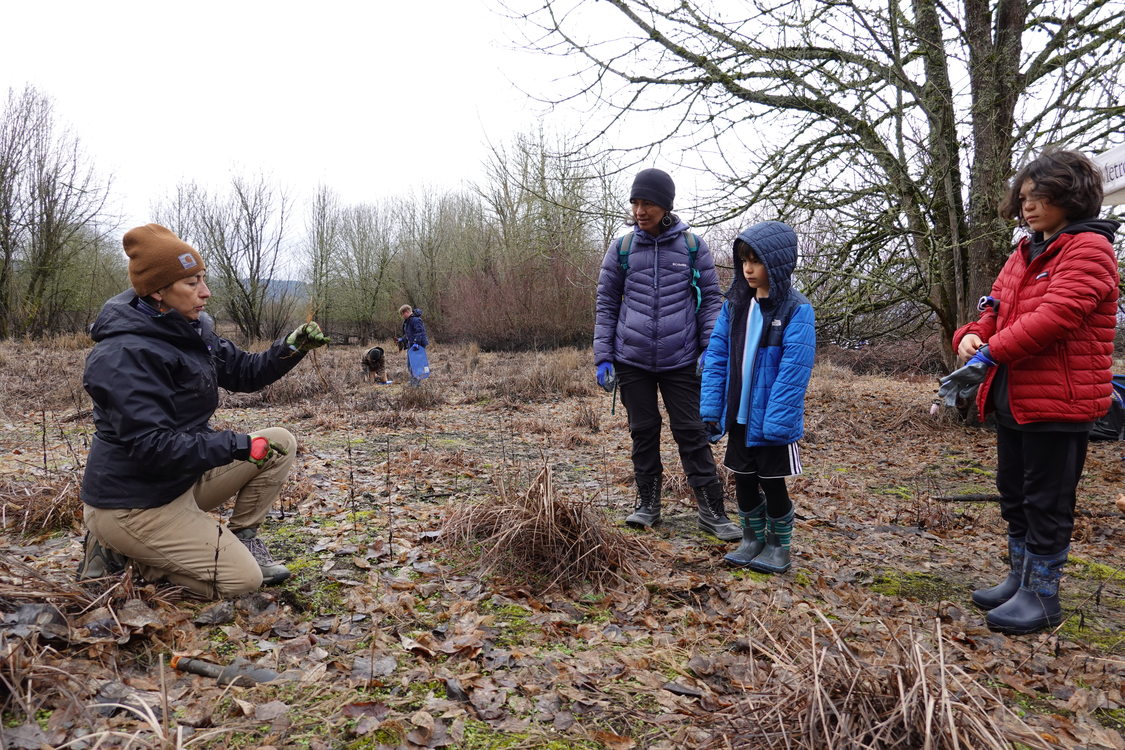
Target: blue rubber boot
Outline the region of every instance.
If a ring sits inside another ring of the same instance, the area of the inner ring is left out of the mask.
[[[1021,584],[1026,552],[1026,540],[1022,537],[1016,537],[1008,536],[1009,560],[1010,564],[1008,576],[1004,581],[997,585],[989,588],[975,590],[972,594],[972,601],[978,607],[985,610],[991,610],[1009,600],[1018,590]]]
[[[742,540],[740,546],[735,550],[723,556],[724,561],[738,567],[746,567],[761,552],[765,545],[766,527],[765,503],[764,501],[748,513],[739,512],[742,531]]]
[[[1058,625],[1063,620],[1058,592],[1062,571],[1068,556],[1069,546],[1060,552],[1050,555],[1036,555],[1028,551],[1025,557],[1022,586],[1009,600],[993,609],[986,615],[986,623],[990,629],[1007,634],[1020,635],[1027,634]]]

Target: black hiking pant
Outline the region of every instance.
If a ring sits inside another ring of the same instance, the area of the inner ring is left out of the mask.
[[[1077,485],[1083,469],[1088,443],[1088,432],[1022,431],[997,425],[997,488],[1000,495],[1001,514],[1008,524],[1009,536],[1026,538],[1028,550],[1037,555],[1049,555],[1060,552],[1069,545],[1073,529]]]
[[[689,487],[703,487],[719,478],[706,430],[700,418],[700,377],[696,375],[694,365],[671,371],[655,372],[623,364],[614,363],[621,400],[627,411],[632,443],[632,456],[635,474],[641,476],[657,476],[663,471],[660,453],[660,440],[662,420],[657,399],[659,391],[669,418],[669,422]]]

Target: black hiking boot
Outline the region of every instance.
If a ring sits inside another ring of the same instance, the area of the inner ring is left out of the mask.
[[[263,579],[263,585],[272,585],[280,583],[287,579],[291,574],[287,568],[274,558],[264,543],[257,536],[256,529],[246,528],[233,533],[247,548],[261,568]]]
[[[648,528],[660,522],[661,518],[661,507],[662,475],[649,476],[643,475],[636,475],[636,481],[638,496],[634,512],[625,519],[626,525],[636,528]]]
[[[124,571],[129,560],[119,553],[104,546],[87,530],[83,544],[84,553],[76,572],[76,578],[78,582],[117,575]]]
[[[724,505],[724,488],[721,480],[717,479],[704,486],[693,488],[697,503],[699,529],[712,534],[724,541],[735,541],[743,538],[743,530],[726,516]]]

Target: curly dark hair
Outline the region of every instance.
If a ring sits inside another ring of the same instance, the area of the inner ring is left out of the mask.
[[[1034,185],[1033,196],[1044,200],[1064,210],[1068,220],[1077,220],[1098,216],[1103,196],[1103,182],[1100,170],[1089,158],[1080,152],[1059,149],[1045,152],[1021,169],[1014,177],[1009,190],[1001,202],[999,212],[1004,219],[1023,219],[1020,192],[1023,183],[1030,179]]]

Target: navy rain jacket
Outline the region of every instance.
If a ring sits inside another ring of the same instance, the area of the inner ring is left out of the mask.
[[[408,348],[417,345],[423,347],[428,347],[428,338],[425,326],[422,319],[422,310],[419,308],[413,308],[412,315],[404,320],[402,328],[403,338]]]
[[[282,377],[304,357],[279,338],[267,351],[251,355],[215,333],[212,319],[204,313],[197,327],[177,312],[154,316],[136,307],[137,297],[131,289],[107,300],[90,332],[96,344],[86,360],[82,383],[93,401],[94,436],[80,492],[83,503],[100,508],[145,508],[165,505],[187,490],[205,471],[249,457],[250,437],[246,434],[211,429],[209,423],[219,401],[218,387],[237,392],[254,392]]]

